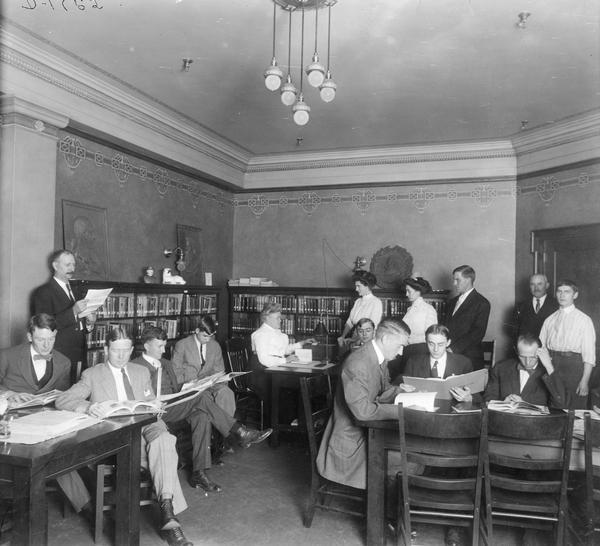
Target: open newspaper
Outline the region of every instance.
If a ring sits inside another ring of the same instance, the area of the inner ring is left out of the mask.
[[[166,403],[167,407],[181,403],[197,396],[206,390],[215,385],[223,383],[228,383],[232,378],[244,375],[251,372],[233,372],[227,373],[223,372],[219,372],[210,376],[190,382],[184,383],[180,391],[176,393],[168,394],[164,394],[160,396],[160,401]]]
[[[524,401],[520,401],[516,402],[512,401],[489,400],[487,409],[495,411],[502,411],[511,413],[515,413],[527,415],[546,415],[550,413],[548,407],[534,404]]]
[[[41,393],[36,395],[32,395],[32,398],[28,401],[10,405],[11,409],[19,409],[49,404],[55,401],[64,391],[56,390],[49,391],[45,393]]]

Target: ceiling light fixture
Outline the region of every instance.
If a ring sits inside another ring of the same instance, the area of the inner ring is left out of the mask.
[[[190,70],[191,64],[193,63],[193,59],[189,58],[183,58],[182,61],[182,71],[187,72],[191,71]]]
[[[520,29],[524,29],[527,28],[527,19],[531,16],[531,12],[521,12],[517,15],[519,19],[515,26]]]
[[[300,92],[297,101],[292,108],[294,122],[298,125],[303,126],[307,124],[310,118],[310,107],[304,102],[303,89],[303,62],[304,40],[304,27],[305,13],[304,6],[302,6],[301,42],[301,51],[300,74]]]
[[[315,47],[312,62],[306,69],[307,80],[312,87],[319,87],[323,82],[325,78],[325,70],[323,66],[319,61],[319,58],[317,50],[318,42],[318,14],[319,10],[316,6],[315,11]]]
[[[292,108],[294,122],[299,125],[305,125],[310,119],[310,107],[306,104],[303,93],[303,77],[305,72],[310,85],[319,89],[322,100],[329,103],[335,98],[337,86],[332,80],[330,68],[331,46],[331,7],[336,4],[338,0],[272,0],[274,4],[273,27],[273,58],[271,64],[264,73],[267,88],[273,90],[280,89],[280,97],[283,104]],[[279,70],[275,59],[276,24],[276,9],[277,5],[289,13],[288,36],[288,58],[287,75],[284,83],[278,82],[276,76],[272,78],[274,69]],[[300,89],[298,90],[292,82],[291,68],[292,30],[292,12],[298,9],[302,9],[302,32],[300,42]],[[315,9],[315,43],[312,61],[308,66],[304,68],[304,29],[305,13],[306,9]],[[327,71],[319,60],[318,51],[318,11],[326,7],[329,11],[327,45]],[[280,87],[276,85],[280,83]]]
[[[288,70],[286,82],[281,87],[281,100],[284,105],[289,106],[293,105],[295,101],[297,93],[296,87],[293,85],[291,75],[291,58],[292,14],[293,9],[290,6],[289,11],[289,24],[288,47]]]
[[[272,57],[271,65],[266,69],[264,75],[266,88],[272,91],[278,90],[281,86],[283,79],[283,73],[277,65],[277,62],[275,52],[276,20],[276,6],[274,3],[273,8],[273,34]]]

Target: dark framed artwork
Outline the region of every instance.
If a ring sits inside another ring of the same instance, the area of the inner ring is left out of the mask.
[[[103,208],[71,201],[62,200],[63,234],[64,248],[72,252],[76,261],[75,279],[108,280],[109,274],[108,234],[107,211]]]
[[[203,242],[202,241],[202,230],[197,227],[186,225],[176,224],[177,242],[177,246],[181,248],[184,254],[185,270],[180,273],[186,281],[190,284],[200,285],[204,284]]]

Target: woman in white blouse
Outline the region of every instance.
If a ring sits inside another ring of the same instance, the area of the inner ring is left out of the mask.
[[[355,289],[359,296],[351,309],[350,314],[343,331],[341,335],[338,339],[338,343],[341,347],[350,340],[346,340],[346,336],[351,332],[359,320],[363,318],[369,318],[373,323],[376,329],[382,318],[383,312],[383,306],[381,300],[372,294],[372,290],[377,281],[375,275],[367,271],[362,270],[358,270],[353,275],[352,279],[355,285]]]
[[[409,337],[408,344],[404,351],[407,356],[412,354],[427,353],[427,348],[425,340],[425,332],[430,325],[437,324],[437,313],[434,307],[426,302],[422,296],[431,291],[431,286],[429,282],[420,276],[415,278],[407,278],[402,282],[405,286],[406,296],[411,304],[402,320],[410,327],[411,333]]]

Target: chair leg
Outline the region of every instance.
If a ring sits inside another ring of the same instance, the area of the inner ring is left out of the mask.
[[[316,507],[317,499],[317,494],[319,486],[319,481],[318,476],[315,475],[315,471],[313,470],[311,481],[311,487],[305,515],[303,523],[305,527],[310,528],[312,524],[313,519]]]
[[[104,496],[105,465],[99,463],[96,468],[96,488],[95,495],[94,518],[94,542],[98,543],[102,537],[103,529],[103,518]]]
[[[264,430],[264,402],[261,398],[260,403],[260,429],[261,431]]]

